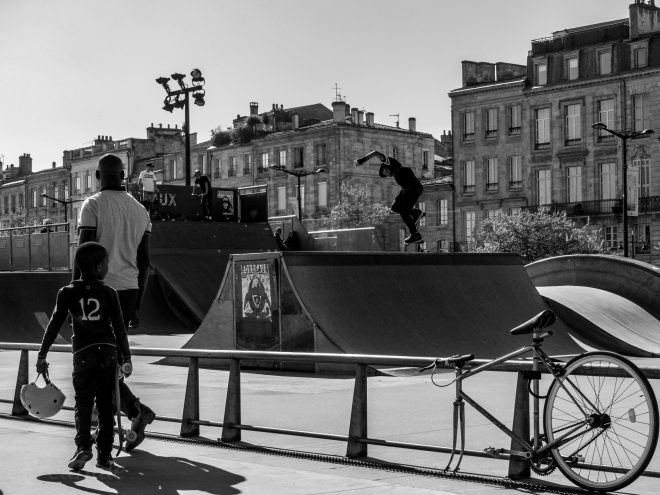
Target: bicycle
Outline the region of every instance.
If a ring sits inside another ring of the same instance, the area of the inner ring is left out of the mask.
[[[456,392],[453,408],[453,440],[450,459],[444,471],[449,471],[455,455],[460,454],[453,471],[458,472],[465,450],[465,401],[511,438],[521,450],[489,448],[485,450],[496,457],[502,454],[527,460],[532,471],[545,476],[557,468],[572,482],[582,488],[597,491],[616,491],[626,486],[640,476],[652,458],[658,438],[658,407],[654,393],[647,379],[634,364],[624,357],[608,351],[597,351],[581,354],[564,363],[548,356],[542,349],[543,340],[552,336],[552,330],[544,330],[555,322],[556,316],[551,310],[546,310],[509,331],[513,335],[532,334],[532,344],[473,368],[463,369],[475,356],[471,354],[437,359],[419,372],[432,368],[431,380],[434,385],[444,387],[455,384]],[[502,423],[462,390],[463,380],[525,354],[532,354],[532,370],[524,373],[533,402],[532,440],[522,438]],[[454,380],[444,386],[435,382],[434,373],[439,364],[454,367]],[[553,377],[545,396],[541,396],[539,392],[542,369]],[[545,400],[543,414],[543,434],[540,422],[540,400]],[[456,445],[460,425],[460,450]]]

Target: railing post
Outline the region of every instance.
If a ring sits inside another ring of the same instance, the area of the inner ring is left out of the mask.
[[[22,386],[28,384],[29,375],[29,355],[27,350],[21,350],[21,354],[20,358],[15,391],[11,415],[16,416],[24,416],[28,415],[28,411],[22,404],[20,398],[20,393]]]
[[[530,440],[530,405],[528,387],[528,380],[523,371],[517,371],[517,380],[513,422],[512,431],[522,439]],[[508,476],[512,479],[520,479],[529,478],[531,474],[529,464],[527,460],[517,456],[511,456],[509,460]],[[525,448],[512,438],[510,450],[523,451]]]
[[[230,361],[230,370],[228,383],[225,410],[221,440],[226,442],[237,441],[241,441],[241,430],[233,426],[241,423],[241,402],[240,379],[240,360],[233,357]]]
[[[346,456],[350,458],[366,457],[368,453],[368,445],[358,440],[367,438],[367,366],[364,364],[357,364],[355,374],[355,383],[350,423]]]
[[[180,436],[184,437],[199,436],[200,431],[199,424],[191,423],[190,420],[199,420],[200,409],[199,402],[199,361],[197,357],[190,357],[189,366],[182,418]]]

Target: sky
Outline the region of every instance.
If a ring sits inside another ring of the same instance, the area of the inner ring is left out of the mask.
[[[258,101],[260,112],[271,109],[273,102],[286,108],[321,103],[330,108],[338,92],[350,106],[374,113],[376,123],[395,126],[398,113],[401,127],[407,127],[409,117],[416,117],[417,130],[438,136],[451,129],[449,91],[461,87],[461,64],[463,60],[525,64],[531,40],[551,36],[553,31],[627,18],[629,0],[141,0],[0,0],[0,159],[5,165],[18,164],[18,157],[28,152],[33,160],[33,171],[62,165],[62,151],[87,146],[99,135],[115,138],[146,138],[146,129],[151,123],[182,127],[185,112],[177,108],[171,114],[162,109],[165,91],[154,79],[177,72],[186,74],[189,83],[191,70],[199,67],[206,81],[206,106],[190,106],[190,128],[201,142],[210,138],[212,129],[229,127],[236,115],[249,115],[249,102]]]

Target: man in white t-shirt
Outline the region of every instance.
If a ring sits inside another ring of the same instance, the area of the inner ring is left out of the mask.
[[[99,242],[108,250],[108,273],[103,281],[117,291],[126,327],[134,328],[139,325],[139,308],[148,278],[150,261],[149,254],[149,244],[151,229],[151,224],[148,212],[123,186],[124,172],[121,159],[115,155],[106,154],[99,160],[96,176],[100,183],[100,191],[89,197],[83,202],[78,220],[79,244],[91,241]],[[137,441],[127,442],[126,450],[130,451],[144,440],[144,428],[155,419],[155,414],[151,409],[140,402],[123,381],[120,381],[121,408],[132,421],[131,429],[137,433]],[[79,278],[79,270],[74,266],[73,279]]]
[[[157,192],[156,175],[153,171],[154,167],[152,163],[148,163],[145,170],[141,171],[138,178],[138,185],[141,191],[142,203],[148,211],[151,211],[151,206],[155,201]]]

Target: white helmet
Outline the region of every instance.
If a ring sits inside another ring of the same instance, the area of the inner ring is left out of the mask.
[[[21,386],[20,397],[21,402],[31,415],[43,419],[52,417],[62,409],[66,398],[62,391],[51,382],[44,376],[47,385],[44,387],[38,387],[35,382]]]

